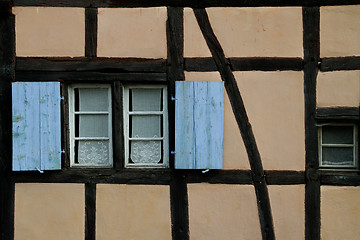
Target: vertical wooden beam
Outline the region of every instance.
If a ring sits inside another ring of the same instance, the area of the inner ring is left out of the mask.
[[[97,26],[98,16],[97,18],[98,13],[98,9],[96,8],[85,8],[85,56],[88,57],[96,57],[97,53]]]
[[[12,179],[12,97],[11,82],[14,81],[15,65],[15,19],[11,12],[12,2],[8,1],[0,1],[0,67],[1,65],[0,74],[0,239],[9,240],[13,239],[14,235],[14,183]]]
[[[116,81],[112,83],[112,117],[113,117],[112,121],[113,125],[112,124],[113,134],[113,165],[115,169],[119,170],[123,168],[125,160],[124,157],[124,137],[123,124],[117,124],[123,122],[123,89],[122,85],[120,81]]]
[[[304,90],[305,112],[305,137],[306,159],[306,176],[305,199],[305,238],[309,240],[320,240],[320,181],[318,171],[318,157],[317,130],[315,117],[316,111],[316,81],[318,70],[318,63],[320,59],[320,39],[319,35],[320,13],[319,7],[303,7],[303,36],[304,58]]]
[[[96,184],[94,183],[86,183],[85,186],[85,240],[95,240],[96,220]]]
[[[258,150],[254,134],[253,133],[239,89],[237,85],[236,80],[232,72],[219,41],[215,35],[210,23],[207,13],[205,9],[194,9],[195,15],[203,35],[211,53],[222,79],[225,84],[225,88],[228,94],[233,111],[241,133],[250,163],[253,181],[257,199],[258,207],[258,212],[261,226],[262,238],[265,239],[275,239],[272,215],[269,196],[263,168],[259,151]]]
[[[169,92],[168,97],[170,98],[175,96],[175,81],[180,81],[184,80],[183,51],[184,46],[183,29],[183,8],[168,7],[167,10],[168,14],[167,27],[167,74],[169,85]],[[172,222],[172,240],[189,240],[189,227],[188,204],[187,186],[184,175],[179,171],[174,170],[172,176],[172,181],[170,185],[171,216]],[[169,140],[169,146],[170,150],[174,150],[175,144],[174,145],[175,127],[174,123],[175,119],[175,105],[174,101],[169,101],[169,136],[171,136]],[[174,169],[174,156],[170,154],[170,167]]]

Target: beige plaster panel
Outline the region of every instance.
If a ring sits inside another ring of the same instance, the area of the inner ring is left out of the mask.
[[[287,8],[289,7],[273,8],[259,7],[261,8],[208,8],[207,10],[211,24],[216,35],[222,46],[227,57],[243,57],[256,56],[299,57],[303,56],[302,39],[302,9],[298,7]],[[207,57],[211,56],[196,20],[193,11],[189,8],[185,8],[184,15],[184,53],[185,57]]]
[[[360,55],[360,45],[359,41],[360,37],[360,29],[359,25],[360,19],[360,6],[359,5],[355,6],[336,6],[320,7],[320,53],[321,57],[351,56],[356,55]]]
[[[98,184],[97,189],[96,214],[96,239],[101,240],[114,240],[123,239],[146,240],[151,239],[166,240],[171,239],[171,226],[170,199],[169,186],[133,185]]]
[[[255,192],[252,185],[233,185],[200,183],[202,184],[188,184],[189,214],[189,223],[190,239],[195,239],[217,240],[221,239],[232,240],[248,240],[261,239],[261,233],[257,207]]]
[[[359,239],[360,233],[360,223],[359,219],[360,213],[360,187],[347,187],[325,186],[321,186],[321,239],[328,240],[338,240],[343,239],[352,240]]]
[[[249,169],[250,167],[247,155],[243,141],[236,121],[230,103],[230,102],[227,94],[225,90],[224,109],[224,132],[223,145],[224,143],[223,152],[223,169]],[[216,72],[185,72],[185,80],[190,81],[221,81],[220,73]]]
[[[261,156],[264,169],[287,170],[304,170],[305,164],[305,141],[304,118],[303,72],[287,72],[235,72],[235,76],[243,99]]]
[[[304,204],[305,200],[305,185],[280,186],[270,185],[268,187],[273,218],[276,239],[281,240],[292,240],[305,239],[305,227],[305,208]]]
[[[166,58],[167,54],[166,37],[166,28],[167,12],[166,7],[160,7],[156,8],[116,8],[98,9],[98,46],[97,53],[99,57],[132,57],[155,58]]]
[[[82,8],[40,7],[13,7],[13,13],[15,14],[16,34],[16,55],[25,57],[30,56],[54,56],[69,57],[84,56],[85,46],[85,22],[84,9]]]
[[[337,71],[335,72],[319,72],[317,79],[317,107],[323,107],[346,106],[359,106],[360,100],[360,71]]]
[[[15,240],[27,240],[31,239],[36,240],[84,240],[85,222],[85,192],[83,184],[57,184],[53,183],[49,184],[29,183],[17,183],[15,186]]]

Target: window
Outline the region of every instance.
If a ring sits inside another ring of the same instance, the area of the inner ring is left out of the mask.
[[[319,163],[320,167],[327,168],[339,168],[343,169],[350,168],[357,168],[358,164],[357,157],[358,159],[357,152],[358,147],[357,144],[357,136],[358,132],[356,124],[328,124],[320,126],[318,131],[319,141]]]
[[[69,108],[70,138],[70,166],[75,167],[112,167],[112,120],[111,97],[111,86],[107,84],[80,84],[76,85],[72,85],[69,89]]]
[[[125,159],[125,167],[168,167],[168,135],[167,128],[168,123],[167,108],[167,90],[166,86],[151,85],[133,85],[124,87],[124,125]]]

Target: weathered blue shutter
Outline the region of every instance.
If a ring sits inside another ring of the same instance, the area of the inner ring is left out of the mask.
[[[12,88],[13,142],[13,171],[40,170],[56,170],[61,169],[61,136],[60,103],[60,83],[56,82],[19,82],[13,83]]]
[[[175,114],[175,169],[222,169],[223,139],[224,99],[224,86],[223,82],[202,82],[180,81],[175,84],[176,89]]]

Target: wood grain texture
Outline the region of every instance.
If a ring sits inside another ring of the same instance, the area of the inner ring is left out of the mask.
[[[274,229],[272,216],[269,196],[260,155],[255,139],[253,131],[247,115],[243,100],[236,82],[236,80],[226,59],[222,48],[212,29],[207,13],[205,9],[194,9],[194,13],[202,33],[208,46],[222,78],[225,84],[225,88],[228,94],[231,105],[246,149],[250,164],[252,173],[252,177],[257,199],[258,207],[258,212],[260,221],[262,236],[263,239],[275,239]]]
[[[95,235],[96,227],[96,184],[87,182],[85,185],[85,240],[95,240],[96,234]]]
[[[97,53],[97,38],[98,30],[97,32],[98,20],[98,9],[96,8],[86,8],[85,11],[85,56],[88,57],[96,57]]]
[[[325,108],[317,108],[316,111],[316,117],[317,121],[359,121],[360,117],[360,112],[358,107],[327,107]]]
[[[64,7],[95,7],[99,8],[114,7],[126,7],[130,8],[139,7],[156,7],[160,6],[201,8],[210,7],[250,7],[273,6],[316,6],[339,5],[349,5],[360,4],[360,0],[300,0],[296,1],[290,0],[255,0],[251,1],[243,0],[234,0],[230,1],[216,0],[201,0],[197,1],[187,0],[175,0],[171,1],[163,0],[155,0],[151,1],[145,0],[124,0],[120,1],[112,0],[90,0],[92,1],[84,0],[52,0],[51,2],[44,0],[14,0],[14,6],[41,6]]]
[[[223,82],[198,82],[181,81],[176,82],[175,125],[175,169],[222,169],[223,137],[224,109],[224,86]]]
[[[12,1],[1,1],[0,24],[0,67],[0,142],[1,140],[0,149],[0,228],[0,239],[9,240],[14,239],[14,184],[11,171],[12,169],[12,112],[11,108],[12,98],[11,82],[14,80],[15,72],[15,17],[11,14]]]
[[[324,72],[331,71],[353,70],[360,70],[360,57],[358,56],[352,56],[350,57],[340,57],[326,58],[322,58],[321,61],[320,66],[320,70]]]
[[[46,71],[55,72],[59,71],[80,72],[86,71],[97,72],[124,73],[129,72],[141,72],[166,73],[166,60],[164,59],[131,58],[99,58],[83,57],[77,58],[55,57],[49,57],[45,58],[39,57],[16,57],[16,71]]]
[[[61,127],[60,104],[60,83],[56,82],[46,83],[32,82],[34,83],[26,83],[21,82],[13,84],[12,88],[13,100],[13,171],[55,170],[61,169]]]
[[[305,158],[306,176],[305,199],[305,238],[309,240],[320,240],[320,183],[318,175],[318,165],[319,167],[318,155],[317,130],[315,117],[316,107],[316,82],[318,70],[318,64],[320,57],[320,41],[319,36],[320,29],[319,25],[320,17],[320,11],[318,7],[303,7],[303,36],[304,58],[304,89],[305,111]]]

